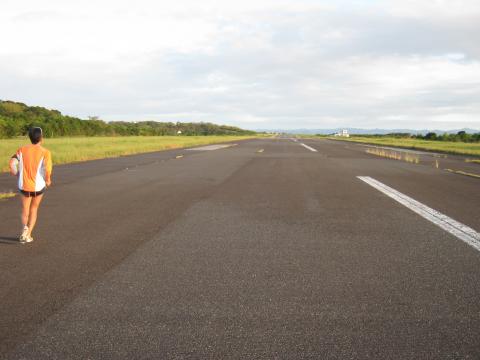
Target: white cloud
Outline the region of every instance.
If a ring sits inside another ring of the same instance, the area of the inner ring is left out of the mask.
[[[459,18],[477,16],[480,14],[480,3],[476,0],[429,0],[425,1],[413,0],[386,0],[387,5],[386,7],[392,15],[419,18],[424,18],[430,21],[443,21],[446,19],[454,19],[459,20]]]
[[[67,113],[84,117],[94,114],[107,119],[141,119],[212,121],[251,127],[321,127],[344,126],[369,127],[480,127],[480,50],[477,39],[480,28],[480,4],[476,1],[344,0],[340,1],[300,0],[206,0],[202,1],[106,0],[97,1],[51,0],[47,2],[4,0],[0,14],[0,33],[5,34],[0,49],[0,97],[59,109]]]

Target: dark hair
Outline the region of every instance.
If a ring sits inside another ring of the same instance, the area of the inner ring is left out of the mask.
[[[31,127],[29,131],[29,137],[32,143],[32,144],[36,144],[40,142],[42,140],[43,136],[43,132],[41,128],[39,127]]]

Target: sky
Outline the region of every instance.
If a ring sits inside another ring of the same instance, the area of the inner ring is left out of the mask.
[[[17,101],[59,110],[66,114],[80,117],[97,116],[105,120],[205,121],[233,125],[251,129],[279,129],[355,127],[361,128],[457,129],[467,127],[480,130],[480,0],[216,0],[47,0],[2,0],[0,15],[0,99]]]

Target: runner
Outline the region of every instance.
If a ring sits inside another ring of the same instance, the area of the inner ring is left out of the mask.
[[[11,173],[18,176],[18,186],[21,194],[22,208],[21,220],[23,227],[19,240],[22,244],[33,241],[32,232],[35,226],[39,206],[42,200],[44,191],[51,183],[52,164],[50,151],[42,147],[43,135],[42,129],[38,127],[32,127],[29,132],[29,137],[32,144],[20,148],[10,160]]]

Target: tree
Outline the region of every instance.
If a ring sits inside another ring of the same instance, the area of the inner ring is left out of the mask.
[[[106,123],[97,116],[89,116],[88,120],[62,115],[58,110],[51,110],[41,107],[31,107],[21,103],[0,100],[0,138],[14,137],[27,134],[30,127],[39,126],[43,128],[45,136],[49,137],[58,136],[109,136],[148,135],[152,136],[175,135],[181,130],[183,135],[248,135],[256,133],[235,127],[217,125],[209,123],[180,123],[147,121],[139,122],[114,122]]]

